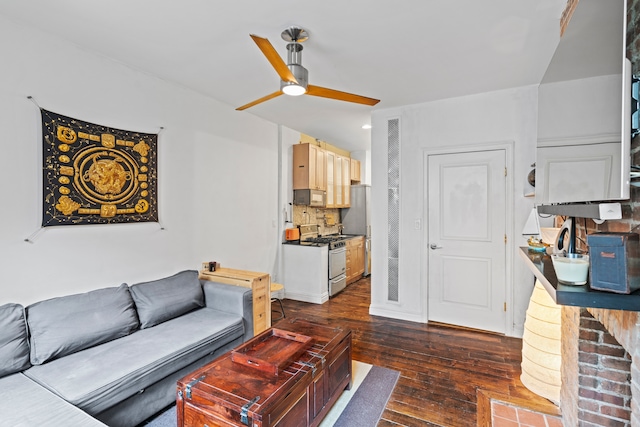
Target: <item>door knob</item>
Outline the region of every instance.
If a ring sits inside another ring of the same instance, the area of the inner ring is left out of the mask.
[[[441,249],[443,248],[440,246],[436,246],[438,245],[433,243],[429,245],[432,250]]]

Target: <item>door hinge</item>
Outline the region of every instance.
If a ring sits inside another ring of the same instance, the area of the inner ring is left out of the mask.
[[[507,310],[507,304],[508,303],[504,302],[504,307],[503,305],[504,308],[505,313]]]
[[[505,233],[504,238],[504,243],[507,244],[507,236]]]
[[[504,175],[506,178],[507,174],[507,169],[505,166],[504,171]]]

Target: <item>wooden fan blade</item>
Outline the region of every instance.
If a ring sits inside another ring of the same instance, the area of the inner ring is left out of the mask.
[[[257,45],[283,81],[298,83],[294,76],[268,39],[251,34],[249,35]]]
[[[322,97],[344,101],[368,105],[371,106],[376,105],[380,100],[344,92],[326,88],[312,85],[308,85],[306,94],[314,96]]]
[[[282,93],[281,91],[277,91],[261,98],[244,105],[235,109],[238,111],[241,111],[256,105],[274,98],[283,94]]]

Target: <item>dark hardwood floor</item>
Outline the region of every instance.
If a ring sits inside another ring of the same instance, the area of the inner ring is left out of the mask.
[[[530,392],[520,383],[521,340],[499,335],[438,325],[429,325],[369,315],[370,295],[370,280],[366,277],[349,286],[342,292],[324,304],[319,305],[283,299],[287,318],[301,318],[325,324],[338,324],[352,329],[353,339],[353,359],[401,371],[401,375],[378,426],[475,426],[477,422],[477,391],[481,390],[490,394],[495,393],[535,403],[547,404],[546,400]]]

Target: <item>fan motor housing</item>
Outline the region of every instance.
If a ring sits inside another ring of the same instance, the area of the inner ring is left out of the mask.
[[[294,76],[298,83],[298,85],[304,87],[306,91],[308,84],[308,70],[301,65],[297,64],[288,64],[287,66],[290,70]],[[293,82],[288,82],[281,80],[280,87],[281,91],[285,87],[291,85],[297,85]]]

